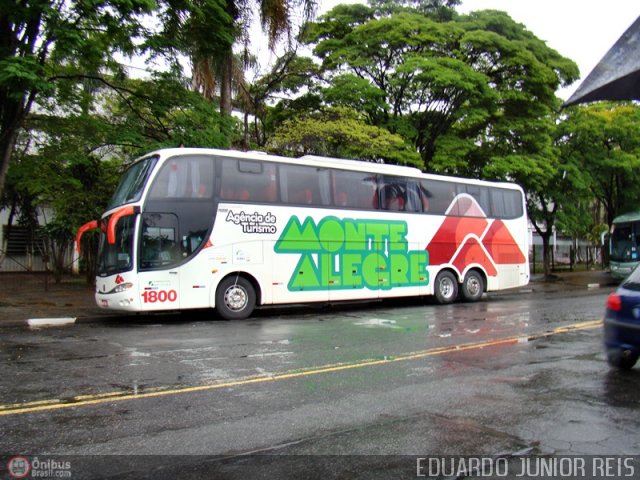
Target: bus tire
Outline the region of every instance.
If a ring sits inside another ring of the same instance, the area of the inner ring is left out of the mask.
[[[436,276],[435,283],[435,291],[434,293],[437,300],[440,304],[448,304],[454,302],[458,295],[458,282],[454,275],[448,271],[442,271]]]
[[[248,318],[254,310],[256,302],[256,294],[255,289],[251,282],[240,275],[232,276],[227,277],[221,281],[216,290],[216,309],[220,316],[227,320],[235,320]]]
[[[484,279],[482,274],[477,270],[470,270],[465,276],[461,288],[461,293],[464,300],[468,302],[474,302],[480,300],[484,292]]]

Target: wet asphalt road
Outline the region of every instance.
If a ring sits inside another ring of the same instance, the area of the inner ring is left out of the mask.
[[[640,369],[625,373],[609,370],[602,351],[600,318],[608,289],[578,289],[560,293],[501,294],[475,304],[438,305],[403,301],[370,306],[262,312],[258,317],[238,322],[212,321],[202,313],[122,318],[49,330],[2,329],[0,340],[3,373],[0,377],[0,454],[9,455],[173,455],[152,461],[153,468],[138,459],[131,464],[110,468],[114,479],[126,472],[133,478],[172,478],[176,467],[193,475],[214,469],[218,475],[209,478],[248,478],[246,467],[254,478],[284,478],[303,469],[299,459],[322,458],[326,464],[353,470],[358,462],[365,462],[384,479],[392,469],[370,462],[394,463],[415,476],[415,460],[396,457],[302,457],[306,455],[495,455],[504,453],[631,455],[640,452]],[[249,462],[242,454],[287,455],[278,461],[266,456]],[[175,457],[179,455],[223,456],[224,460],[213,457]]]

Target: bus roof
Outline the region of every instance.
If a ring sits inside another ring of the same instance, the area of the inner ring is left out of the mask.
[[[284,163],[310,165],[321,167],[329,167],[347,170],[355,170],[381,174],[404,176],[408,176],[416,178],[427,178],[435,180],[452,181],[481,185],[491,185],[522,190],[520,186],[514,183],[482,180],[467,178],[425,173],[416,167],[402,166],[357,160],[311,155],[307,155],[300,157],[285,157],[258,151],[250,151],[228,150],[209,148],[201,148],[181,147],[157,150],[144,156],[159,155],[165,157],[188,154],[207,154],[251,160],[263,160]]]
[[[383,174],[414,176],[421,175],[420,169],[413,167],[379,163],[358,160],[344,159],[312,155],[307,155],[300,157],[286,157],[274,155],[259,151],[249,151],[229,150],[202,148],[173,148],[155,151],[146,156],[157,154],[162,154],[165,156],[171,156],[177,154],[195,154],[202,153],[222,156],[240,158],[250,160],[265,160],[286,163],[310,165],[354,170],[354,169]]]
[[[613,224],[632,222],[636,221],[640,221],[640,211],[634,211],[636,212],[631,212],[621,215],[617,217],[613,220]]]
[[[312,164],[342,168],[353,168],[364,169],[378,173],[385,173],[399,175],[409,175],[414,176],[422,174],[421,170],[415,167],[403,166],[358,160],[344,159],[329,157],[310,155],[306,155],[295,159],[302,161],[306,164]]]

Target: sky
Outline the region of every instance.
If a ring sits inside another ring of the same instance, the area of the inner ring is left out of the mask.
[[[599,61],[640,14],[640,2],[635,0],[462,0],[462,5],[456,9],[462,13],[485,9],[501,10],[506,12],[516,21],[525,25],[527,29],[562,55],[573,60],[579,66],[581,78],[572,85],[557,92],[558,96],[565,100],[574,92]],[[366,3],[366,0],[317,0],[319,5],[318,14],[322,14],[339,3]]]

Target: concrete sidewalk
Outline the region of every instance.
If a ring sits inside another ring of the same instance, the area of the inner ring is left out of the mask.
[[[576,271],[572,272],[566,271],[554,273],[551,279],[545,279],[543,274],[532,274],[529,286],[531,288],[544,291],[562,290],[568,287],[587,288],[609,288],[614,289],[618,286],[620,282],[612,278],[609,272],[604,270],[590,270],[586,271]]]
[[[24,325],[28,319],[49,318],[95,318],[113,315],[113,313],[96,307],[94,297],[94,287],[87,284],[84,277],[74,276],[65,276],[61,283],[55,283],[52,275],[29,273],[0,273],[0,326]]]
[[[117,312],[100,309],[95,304],[93,287],[88,285],[83,277],[66,276],[61,283],[55,283],[50,274],[46,283],[44,274],[18,273],[0,273],[0,327],[23,326],[31,319],[64,319],[71,323],[81,321],[97,320],[119,314]],[[534,274],[529,285],[515,290],[523,293],[538,292],[557,292],[569,289],[592,288],[606,288],[613,290],[617,284],[606,271],[594,270],[590,271],[555,273],[553,279],[545,280],[543,274]],[[514,289],[504,292],[513,293]]]

